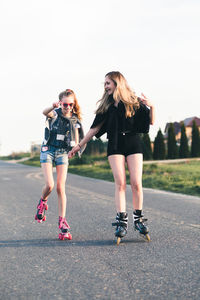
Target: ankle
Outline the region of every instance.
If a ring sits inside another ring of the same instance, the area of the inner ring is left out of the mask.
[[[133,211],[133,215],[137,217],[141,217],[142,215],[142,210],[139,210],[137,209]]]
[[[47,199],[44,199],[42,196],[41,199],[43,202],[47,202]]]

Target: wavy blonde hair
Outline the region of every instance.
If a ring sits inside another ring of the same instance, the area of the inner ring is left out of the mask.
[[[61,102],[63,97],[67,97],[71,95],[73,95],[74,99],[73,113],[77,115],[78,119],[80,120],[82,119],[81,115],[81,111],[80,107],[78,103],[78,101],[75,94],[73,90],[69,89],[64,90],[66,91],[60,93],[59,95],[59,99]]]
[[[134,115],[136,110],[140,107],[139,100],[138,102],[138,97],[136,96],[134,91],[130,88],[125,78],[120,72],[116,71],[113,71],[106,74],[105,77],[108,76],[110,80],[114,82],[116,87],[114,91],[113,96],[114,100],[119,102],[121,100],[124,104],[125,105],[126,117],[130,117]],[[112,103],[109,100],[109,96],[108,94],[105,90],[102,98],[98,101],[99,105],[96,111],[96,114],[103,113],[105,113],[108,109]]]

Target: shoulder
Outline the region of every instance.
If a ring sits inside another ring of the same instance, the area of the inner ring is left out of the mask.
[[[141,112],[148,112],[150,109],[144,104],[140,101],[139,100],[139,105],[140,105],[138,109],[135,111],[140,113]]]
[[[62,109],[61,108],[57,108],[53,110],[56,116],[57,115],[62,115]]]
[[[76,128],[80,128],[81,126],[81,122],[78,118],[77,114],[73,114],[71,118],[70,119],[70,120],[74,126]]]
[[[98,113],[96,114],[92,124],[90,128],[94,128],[101,124],[106,122],[107,118],[107,112],[105,113]]]

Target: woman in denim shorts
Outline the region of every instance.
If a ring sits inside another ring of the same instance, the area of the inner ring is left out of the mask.
[[[126,209],[126,172],[125,165],[127,165],[130,177],[130,182],[132,190],[133,212],[133,227],[147,240],[151,240],[148,234],[149,230],[144,223],[147,219],[144,219],[142,211],[143,207],[142,174],[143,159],[142,146],[140,138],[140,133],[148,133],[150,124],[154,124],[154,107],[151,101],[142,94],[140,98],[130,89],[124,76],[119,71],[113,71],[106,74],[104,85],[104,92],[96,112],[96,116],[90,129],[82,141],[69,152],[69,158],[74,156],[95,134],[97,138],[107,132],[108,144],[108,148],[107,152],[108,160],[110,164],[115,182],[115,199],[117,215],[116,220],[112,225],[116,226],[115,235],[117,238],[117,244],[119,244],[121,239],[127,234],[128,222],[128,215]]]
[[[77,145],[83,136],[83,129],[80,121],[81,119],[80,107],[75,94],[72,90],[68,89],[59,94],[59,101],[54,103],[43,111],[43,113],[46,117],[46,124],[44,140],[41,148],[40,161],[44,176],[45,182],[41,197],[37,206],[37,212],[34,218],[40,223],[46,220],[45,211],[48,210],[47,200],[54,186],[53,171],[53,165],[55,165],[57,174],[57,190],[58,202],[59,222],[58,220],[59,228],[59,239],[63,240],[66,239],[72,240],[72,236],[69,230],[70,228],[65,218],[66,212],[66,206],[67,200],[65,190],[65,184],[67,176],[68,164],[68,153],[72,148],[73,146]]]

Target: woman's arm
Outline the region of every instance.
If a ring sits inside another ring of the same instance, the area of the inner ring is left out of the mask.
[[[75,128],[75,145],[78,145],[79,141],[79,135],[78,128]]]
[[[141,94],[143,98],[140,98],[140,99],[142,102],[144,104],[148,106],[149,106],[150,110],[150,124],[153,125],[155,121],[155,109],[153,104],[143,93]]]
[[[155,121],[155,109],[153,105],[151,106],[150,107],[150,124],[153,125]]]
[[[97,127],[93,128],[90,129],[85,136],[80,142],[77,146],[73,147],[73,149],[68,153],[68,157],[71,158],[88,142],[92,139],[92,137],[96,135],[100,129],[102,125],[103,124],[98,125]]]
[[[54,117],[54,113],[53,112],[54,108],[58,108],[59,106],[59,102],[56,102],[52,104],[52,106],[45,109],[44,109],[43,113],[46,117],[50,117],[50,118]]]

